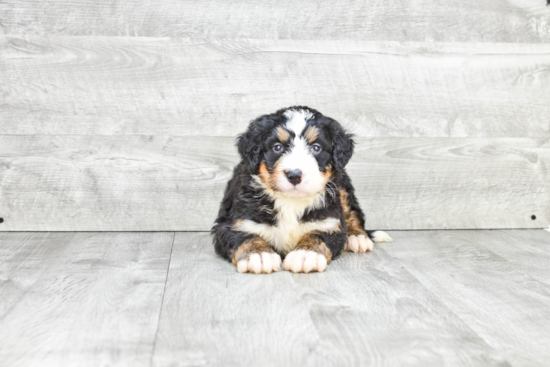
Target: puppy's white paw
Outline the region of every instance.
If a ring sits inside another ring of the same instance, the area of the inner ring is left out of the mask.
[[[270,252],[262,252],[260,253],[252,253],[246,257],[242,259],[237,262],[237,269],[239,273],[243,273],[250,272],[256,274],[264,273],[268,274],[272,272],[276,272],[280,270],[281,264],[281,258],[278,254]]]
[[[285,257],[283,264],[284,269],[296,273],[308,273],[313,271],[322,272],[326,269],[327,263],[326,256],[315,251],[301,249],[292,251]]]
[[[393,240],[386,232],[382,231],[374,231],[371,235],[375,243],[388,242],[392,242]]]
[[[349,251],[357,253],[360,252],[373,251],[373,243],[368,236],[362,235],[352,235],[349,236],[345,247],[345,251]]]

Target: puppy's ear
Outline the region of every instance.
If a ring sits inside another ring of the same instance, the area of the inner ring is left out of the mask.
[[[271,131],[273,129],[274,125],[273,115],[265,115],[259,117],[251,122],[248,127],[246,132],[238,136],[237,143],[238,150],[242,160],[245,163],[246,167],[250,173],[257,173],[259,164],[260,164],[263,155],[262,148],[263,137],[267,131]]]
[[[260,142],[253,138],[252,132],[250,130],[238,136],[237,141],[238,152],[248,171],[254,174],[257,170],[260,162],[261,153],[262,155],[261,149]]]
[[[353,154],[354,145],[354,141],[352,139],[352,134],[348,134],[341,126],[338,122],[335,121],[331,124],[333,136],[332,140],[333,152],[333,156],[334,168],[337,170],[341,170],[346,166]]]

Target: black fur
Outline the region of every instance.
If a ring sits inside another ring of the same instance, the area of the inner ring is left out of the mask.
[[[254,237],[253,235],[233,230],[236,221],[245,219],[276,226],[276,214],[273,200],[254,184],[252,176],[258,173],[260,164],[263,160],[270,171],[278,157],[271,147],[277,136],[274,130],[280,125],[286,123],[287,119],[283,114],[288,110],[307,110],[313,114],[313,118],[307,123],[320,129],[318,141],[323,150],[315,157],[322,172],[332,167],[333,173],[327,188],[326,204],[323,208],[306,211],[300,221],[305,222],[333,217],[340,219],[341,231],[333,234],[317,232],[315,235],[319,236],[331,251],[334,258],[338,256],[344,248],[347,238],[346,224],[340,200],[340,189],[347,190],[349,206],[356,211],[364,228],[364,216],[356,199],[351,181],[344,168],[353,154],[354,143],[350,134],[346,133],[339,123],[313,109],[303,106],[296,106],[279,110],[275,113],[261,116],[250,123],[246,132],[238,136],[237,145],[241,161],[234,169],[233,176],[228,183],[212,233],[216,252],[226,259],[231,260],[232,255],[240,245]]]

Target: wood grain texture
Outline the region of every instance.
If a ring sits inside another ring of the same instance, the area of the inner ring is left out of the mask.
[[[4,366],[149,366],[156,333],[173,237],[172,233],[0,233],[0,351],[0,363]]]
[[[100,365],[143,366],[248,366],[395,366],[517,366],[544,365],[549,358],[550,318],[548,310],[550,283],[536,278],[547,274],[541,264],[550,262],[550,233],[540,230],[477,231],[392,231],[393,244],[376,244],[373,252],[362,254],[347,253],[332,262],[324,273],[292,274],[287,272],[265,275],[238,274],[234,266],[214,254],[209,233],[105,233],[0,233],[0,364],[8,366],[95,366]]]
[[[2,296],[0,304],[0,320],[6,318],[10,311],[15,308],[28,291],[31,288],[47,274],[53,261],[61,256],[74,238],[75,233],[42,233],[27,232],[23,233],[0,233],[0,287]]]
[[[383,251],[378,251],[375,244],[375,251],[362,254],[345,253],[330,264],[324,274],[291,274],[305,303],[321,340],[310,360],[309,366],[473,366],[508,365],[506,361],[443,304],[416,279],[407,272],[400,263]]]
[[[266,275],[238,274],[235,267],[214,254],[210,236],[205,233],[177,233],[170,268],[153,365],[158,366],[188,365],[223,366],[364,366],[419,365],[423,366],[460,365],[506,365],[504,361],[482,340],[444,306],[394,260],[383,252],[358,255],[347,254],[343,258],[333,261],[324,274],[313,273],[302,276],[284,272]]]
[[[259,2],[248,0],[231,1],[215,0],[199,1],[167,1],[163,2],[147,1],[133,2],[129,0],[117,1],[100,0],[26,1],[7,0],[0,3],[0,32],[7,34],[32,34],[130,36],[153,36],[291,39],[354,39],[363,40],[513,42],[548,42],[550,38],[550,17],[544,1],[527,1],[521,0],[470,2],[458,0],[413,0],[405,2],[393,0],[371,2],[357,1],[339,1],[327,3],[312,1],[293,2],[288,0],[280,1],[271,0]]]
[[[456,229],[489,228],[542,228],[550,223],[550,172],[547,167],[550,160],[550,139],[490,139],[450,138],[444,139],[416,138],[412,139],[370,139],[360,140],[354,156],[347,168],[356,188],[361,205],[367,212],[367,223],[375,228],[388,229]]]
[[[514,366],[545,365],[550,357],[548,346],[550,342],[550,320],[548,310],[550,299],[550,286],[546,283],[540,282],[524,271],[524,267],[498,255],[489,248],[496,244],[496,248],[515,247],[522,249],[527,241],[518,241],[514,235],[507,236],[509,230],[496,235],[496,231],[489,232],[467,231],[434,231],[430,232],[393,232],[394,243],[387,245],[383,244],[379,245],[379,251],[386,251],[391,257],[396,259],[416,278],[474,331]],[[542,238],[544,233],[547,242],[535,246],[541,248],[550,245],[550,235],[541,230],[537,237]],[[547,263],[550,259],[547,255],[543,255]],[[531,256],[532,260],[541,253]]]
[[[156,230],[209,230],[216,216],[225,186],[238,159],[233,138],[221,137],[108,136],[0,136],[0,214],[5,220],[0,226],[0,230],[122,230],[133,231]],[[355,154],[347,169],[353,181],[360,202],[367,214],[367,229],[531,228],[544,228],[550,224],[550,183],[548,167],[550,160],[550,140],[522,138],[413,138],[363,139],[359,138]]]
[[[550,244],[550,234],[542,230],[538,231],[526,230],[500,230],[498,231],[485,231],[475,232],[475,243],[509,262],[519,271],[539,281],[550,285]]]
[[[260,115],[293,105],[308,105],[338,120],[352,132],[361,137],[550,137],[550,125],[547,87],[550,83],[550,44],[416,43],[314,40],[224,40],[96,37],[34,37],[0,36],[0,96],[0,131],[4,134],[64,134],[210,136],[232,136],[245,129],[249,121]]]
[[[215,255],[210,235],[206,233],[176,233],[153,362],[154,366],[192,365],[229,366],[274,366],[305,365],[311,352],[318,343],[318,336],[305,307],[299,298],[289,273],[283,271],[272,274],[259,275],[238,273],[235,266]]]

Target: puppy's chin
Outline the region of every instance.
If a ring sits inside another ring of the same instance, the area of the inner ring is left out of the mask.
[[[280,190],[280,194],[285,197],[292,198],[303,198],[312,196],[316,194],[315,192],[314,194],[296,189],[291,189],[293,190],[281,191]]]
[[[285,197],[292,198],[302,198],[314,196],[323,191],[324,189],[324,185],[312,183],[305,182],[295,186],[286,181],[279,182],[278,186],[278,190],[281,195]]]

